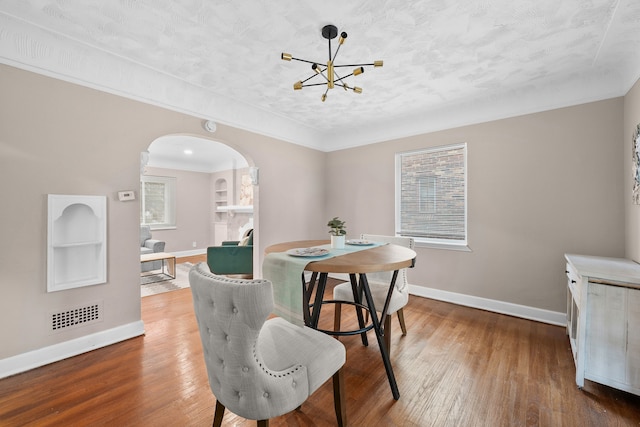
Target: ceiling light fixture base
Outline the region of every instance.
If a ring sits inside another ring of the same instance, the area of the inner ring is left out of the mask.
[[[322,29],[322,36],[326,39],[333,39],[337,37],[338,31],[337,27],[333,25],[325,25]]]

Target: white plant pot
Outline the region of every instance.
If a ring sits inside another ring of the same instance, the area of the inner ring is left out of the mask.
[[[345,245],[345,235],[335,236],[336,235],[331,235],[331,248],[338,249],[344,249]]]

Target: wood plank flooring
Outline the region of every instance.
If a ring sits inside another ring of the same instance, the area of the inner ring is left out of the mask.
[[[363,347],[358,337],[340,338],[347,348],[346,376],[346,401],[349,426],[640,426],[640,397],[589,382],[582,391],[574,383],[575,373],[568,340],[563,328],[412,296],[405,312],[409,335],[402,338],[397,320],[393,319],[391,356],[401,396],[397,402],[392,398],[375,338],[370,334],[369,347]],[[215,401],[209,387],[189,289],[142,298],[142,312],[146,335],[0,380],[0,426],[211,426]],[[271,426],[335,426],[331,382],[327,382],[299,410],[271,420]],[[245,420],[227,411],[223,425],[254,426],[256,422]],[[330,304],[323,311],[320,327],[331,329],[333,313]],[[355,316],[343,307],[343,328],[355,324]]]

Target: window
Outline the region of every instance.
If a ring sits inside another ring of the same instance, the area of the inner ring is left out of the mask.
[[[175,211],[176,177],[142,176],[141,181],[140,200],[141,198],[140,224],[145,225],[150,225],[152,229],[171,228],[175,228]]]
[[[466,143],[396,154],[396,235],[412,237],[422,246],[430,246],[457,249],[466,249],[467,242],[466,199]]]

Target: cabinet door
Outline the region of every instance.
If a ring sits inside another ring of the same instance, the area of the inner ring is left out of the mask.
[[[610,379],[619,382],[626,382],[626,352],[627,342],[626,301],[627,289],[622,287],[603,285],[589,282],[587,300],[588,308],[585,343],[586,355],[585,377],[590,377],[596,380]]]
[[[640,289],[628,289],[628,303],[627,307],[628,311],[627,350],[627,382],[633,387],[640,388]]]

